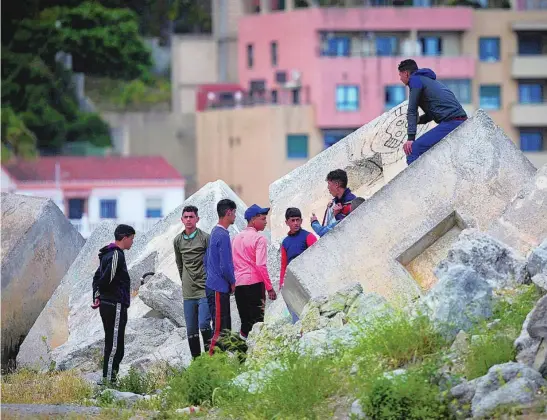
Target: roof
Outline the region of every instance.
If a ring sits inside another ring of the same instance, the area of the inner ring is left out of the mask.
[[[153,181],[158,180],[183,181],[184,179],[173,166],[168,163],[162,156],[129,156],[123,157],[117,156],[95,157],[55,156],[53,157],[42,157],[35,160],[15,160],[2,165],[2,167],[15,182],[55,182],[56,164],[59,163],[60,169],[60,181],[121,181],[125,180],[138,181]]]

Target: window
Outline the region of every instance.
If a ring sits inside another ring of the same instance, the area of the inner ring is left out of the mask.
[[[438,56],[442,54],[442,41],[440,37],[420,37],[420,41],[422,49],[422,56]]]
[[[308,135],[304,134],[287,134],[287,157],[290,159],[304,159],[308,158]]]
[[[147,198],[146,201],[146,218],[161,218],[162,216],[162,199],[160,198]]]
[[[340,85],[336,87],[336,109],[339,111],[357,111],[359,108],[359,87],[355,85]]]
[[[533,83],[519,83],[519,103],[526,104],[536,104],[543,103],[543,87],[541,84]]]
[[[271,103],[273,104],[277,104],[278,100],[278,94],[277,90],[272,90],[271,93]]]
[[[501,89],[499,85],[481,85],[480,88],[480,107],[486,110],[496,110],[501,108]]]
[[[467,79],[448,79],[446,80],[440,80],[445,86],[453,92],[457,100],[462,104],[472,104],[471,91],[471,80]]]
[[[323,55],[334,57],[335,56],[350,56],[350,38],[346,36],[333,36],[326,38],[326,50],[323,51]]]
[[[542,39],[540,34],[521,34],[518,38],[518,51],[519,55],[542,55]]]
[[[394,107],[398,105],[406,99],[406,91],[404,86],[395,85],[385,86],[385,106],[386,110]]]
[[[324,147],[327,148],[335,144],[342,139],[348,135],[355,131],[355,129],[338,129],[334,130],[323,130]]]
[[[395,56],[397,53],[397,37],[392,37],[380,36],[376,38],[376,52],[378,56]]]
[[[278,45],[276,41],[272,41],[270,45],[271,49],[270,54],[271,52],[271,65],[275,67],[276,65],[277,67],[278,59]]]
[[[71,219],[81,219],[83,215],[85,202],[85,199],[75,198],[71,199],[68,199],[68,218]]]
[[[104,200],[100,200],[100,217],[104,219],[113,219],[117,218],[117,201],[114,199],[102,199]]]
[[[247,66],[248,68],[252,68],[254,63],[253,44],[248,44],[247,47]]]
[[[413,0],[413,2],[412,2],[414,7],[431,7],[431,0]]]
[[[543,133],[540,131],[528,131],[522,130],[520,133],[520,147],[522,151],[531,152],[543,151]]]
[[[495,62],[500,61],[500,38],[494,37],[496,38],[479,38],[479,52],[480,60],[484,62]]]

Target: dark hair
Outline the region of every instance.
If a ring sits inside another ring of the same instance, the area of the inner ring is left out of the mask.
[[[235,210],[237,207],[234,201],[233,201],[229,199],[221,199],[217,204],[217,213],[219,217],[220,218],[225,217],[228,210]]]
[[[114,234],[115,240],[118,241],[122,240],[125,237],[127,237],[135,234],[136,233],[133,227],[130,226],[125,224],[121,224],[116,227]]]
[[[182,214],[189,212],[194,213],[197,217],[198,215],[198,209],[197,207],[192,205],[188,205],[183,208]]]
[[[398,70],[399,72],[406,71],[413,72],[418,70],[418,66],[416,62],[412,59],[407,59],[402,61],[401,61],[398,66]]]
[[[302,218],[302,215],[300,209],[292,207],[293,208],[287,208],[286,212],[285,213],[285,220],[287,220],[294,217]]]
[[[351,211],[355,210],[356,208],[364,202],[367,201],[363,198],[361,197],[357,197],[351,201]]]
[[[344,170],[340,169],[338,169],[328,173],[326,180],[338,183],[341,188],[346,188],[348,183],[348,179],[347,174]]]

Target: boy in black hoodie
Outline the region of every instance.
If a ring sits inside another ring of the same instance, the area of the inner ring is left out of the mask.
[[[124,337],[127,320],[127,310],[130,304],[130,280],[123,251],[131,248],[136,231],[130,226],[121,224],[114,230],[115,242],[100,249],[99,254],[100,264],[93,278],[93,296],[94,300],[93,309],[99,308],[105,334],[105,339],[103,369],[103,383],[115,382],[121,361],[124,354]]]

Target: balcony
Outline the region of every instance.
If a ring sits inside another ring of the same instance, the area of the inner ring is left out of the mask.
[[[547,78],[547,55],[519,55],[513,57],[512,68],[512,77],[515,79],[542,79]]]
[[[250,92],[245,92],[240,90],[235,92],[223,93],[219,95],[213,94],[208,95],[206,104],[203,110],[222,109],[227,109],[249,107],[271,105],[309,105],[310,101],[310,90],[309,86],[296,86],[289,88],[287,83],[286,87],[272,90],[265,90]]]
[[[547,102],[536,104],[513,104],[511,111],[511,121],[514,126],[523,127],[547,127]]]

